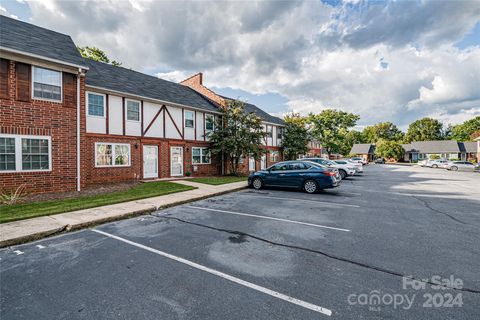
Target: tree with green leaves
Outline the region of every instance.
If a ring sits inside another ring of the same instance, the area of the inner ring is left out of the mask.
[[[350,130],[345,133],[341,133],[344,137],[342,142],[339,146],[339,153],[343,155],[349,155],[350,152],[354,144],[363,143],[365,143],[364,138],[362,132],[361,132],[354,130]]]
[[[82,56],[82,57],[105,63],[111,64],[115,66],[120,66],[123,64],[120,62],[118,62],[114,60],[110,60],[104,51],[96,47],[92,47],[86,46],[84,47],[77,47],[78,50]]]
[[[226,107],[221,109],[222,113],[218,120],[214,131],[208,135],[211,146],[211,150],[214,154],[221,155],[225,155],[230,166],[230,172],[234,175],[238,175],[238,165],[241,158],[246,156],[250,156],[257,160],[265,153],[264,148],[262,148],[262,142],[265,138],[266,134],[263,127],[261,118],[252,113],[245,113],[245,103],[237,100],[230,100]]]
[[[293,160],[297,159],[300,154],[305,154],[309,151],[308,142],[310,138],[306,124],[307,120],[306,118],[301,116],[298,114],[292,113],[284,117],[285,125],[283,133],[282,142],[283,152],[285,160]]]
[[[426,117],[415,121],[409,125],[405,139],[406,142],[409,143],[413,141],[422,141],[439,140],[443,140],[443,127],[442,123],[435,119],[430,118]]]
[[[401,144],[397,141],[380,140],[376,143],[375,154],[376,156],[381,157],[388,159],[393,159],[397,160],[397,161],[402,159],[404,155],[404,150]]]
[[[468,120],[461,124],[453,126],[452,131],[452,139],[459,141],[467,141],[471,140],[471,135],[475,132],[480,130],[480,116],[475,117],[475,118]]]
[[[326,150],[327,154],[338,153],[342,152],[345,136],[350,128],[355,126],[360,117],[354,114],[334,109],[327,109],[317,114],[310,113],[308,117],[311,128],[311,135],[320,142],[322,146],[322,148]]]
[[[404,133],[394,124],[390,122],[382,122],[374,125],[369,126],[365,127],[362,133],[363,134],[365,143],[375,143],[380,140],[401,141],[404,137]]]

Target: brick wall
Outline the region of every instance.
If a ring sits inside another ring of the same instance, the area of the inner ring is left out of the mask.
[[[36,193],[47,192],[76,190],[76,75],[63,72],[63,103],[58,103],[31,99],[31,79],[26,77],[17,82],[19,76],[17,72],[20,67],[26,70],[32,66],[8,61],[8,94],[0,99],[0,133],[10,134],[37,135],[51,136],[52,164],[52,170],[47,172],[24,172],[0,173],[0,189],[7,191],[14,189],[22,184],[26,184],[28,192]]]

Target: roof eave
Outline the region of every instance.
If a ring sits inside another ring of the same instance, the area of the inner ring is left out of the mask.
[[[205,112],[217,114],[221,114],[221,112],[217,111],[213,111],[207,110],[200,108],[181,104],[169,101],[162,100],[154,98],[138,95],[126,92],[111,89],[103,87],[95,86],[86,84],[86,88],[89,88],[101,90],[107,92],[121,95],[125,95],[137,98],[143,100],[147,100],[160,103],[178,107],[191,109],[200,111]]]
[[[51,58],[40,55],[35,54],[23,51],[0,46],[0,50],[16,54],[20,54],[26,56],[51,62],[68,66],[78,68],[85,70],[89,70],[89,67],[85,65],[81,65],[68,62]]]

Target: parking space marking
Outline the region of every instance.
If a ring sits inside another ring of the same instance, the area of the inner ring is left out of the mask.
[[[217,212],[230,214],[242,216],[252,217],[256,218],[272,220],[284,222],[296,224],[310,226],[320,228],[330,229],[338,231],[350,232],[352,230],[340,228],[322,225],[316,224],[297,221],[293,220],[278,218],[259,215],[244,213],[224,210],[209,208],[193,206],[189,205],[185,207],[196,209],[208,211],[212,211]]]
[[[319,201],[307,199],[297,198],[280,197],[270,196],[262,196],[252,195],[244,193],[239,193],[240,195],[245,196],[257,198],[267,198],[271,199],[288,200],[311,202],[321,204],[325,204],[335,206],[352,207],[356,208],[360,208],[361,207],[357,205],[347,204],[335,203],[323,201]]]
[[[97,229],[91,229],[92,231],[139,248],[156,254],[181,263],[202,271],[209,273],[230,281],[249,288],[271,296],[276,298],[302,307],[331,317],[332,312],[331,310],[290,296],[281,293],[255,284],[241,279],[211,268],[207,267],[186,259],[161,251],[129,240]]]

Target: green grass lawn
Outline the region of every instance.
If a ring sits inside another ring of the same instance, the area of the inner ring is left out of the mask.
[[[194,189],[194,187],[174,183],[165,181],[156,182],[142,183],[135,186],[128,190],[90,196],[85,196],[76,198],[59,200],[53,200],[11,205],[0,205],[0,223],[2,223],[35,217],[49,215],[112,204],[141,199]]]
[[[247,177],[229,176],[219,176],[217,177],[202,177],[189,179],[189,182],[190,181],[207,184],[212,185],[218,185],[230,183],[243,181],[247,181]]]

